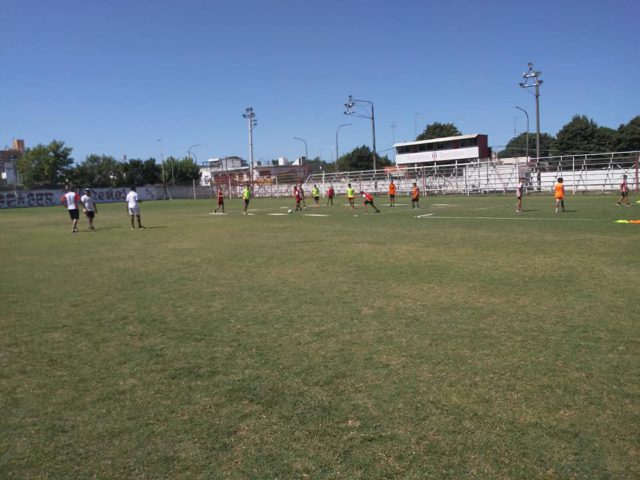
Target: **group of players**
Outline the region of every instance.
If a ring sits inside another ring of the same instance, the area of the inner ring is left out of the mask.
[[[92,196],[91,188],[86,188],[83,195],[81,196],[67,185],[65,191],[60,200],[62,205],[66,207],[72,223],[72,233],[78,233],[78,223],[80,215],[80,206],[89,222],[89,231],[95,231],[94,219],[98,212],[97,205]],[[141,222],[141,218],[139,205],[140,201],[135,186],[132,186],[125,199],[127,211],[130,217],[131,229],[135,229],[134,219],[137,220],[138,229],[145,229]]]
[[[90,188],[85,188],[85,193],[81,196],[69,187],[65,187],[65,192],[59,201],[67,208],[72,224],[72,233],[78,233],[79,210],[81,206],[88,221],[90,231],[95,231],[94,219],[98,212],[97,205],[92,197]],[[134,185],[126,196],[127,211],[130,217],[131,229],[135,229],[135,218],[139,229],[144,229],[141,219],[138,194]],[[565,212],[565,191],[563,178],[559,177],[554,185],[555,213]],[[295,211],[306,209],[305,194],[302,184],[296,184],[293,189],[293,196],[295,200]],[[625,174],[620,185],[620,199],[616,204],[620,206],[630,206],[627,179],[627,175]],[[368,207],[372,208],[376,214],[382,212],[374,205],[374,197],[371,193],[362,190],[358,193],[362,198],[365,213],[368,213]],[[517,200],[516,213],[524,213],[522,204],[525,188],[525,178],[521,177],[516,188],[516,194]],[[412,208],[420,208],[419,203],[421,191],[414,181],[410,194]],[[243,187],[241,196],[243,201],[243,212],[246,216],[252,194],[248,184]],[[346,195],[351,211],[355,211],[355,190],[349,182],[346,191]],[[220,210],[225,214],[224,195],[222,189],[218,187],[217,194],[217,206],[214,210],[215,214]],[[388,187],[389,207],[395,207],[395,201],[397,190],[392,179]],[[310,191],[315,206],[320,206],[320,190],[315,183]],[[326,192],[327,206],[334,206],[335,188],[331,184]]]

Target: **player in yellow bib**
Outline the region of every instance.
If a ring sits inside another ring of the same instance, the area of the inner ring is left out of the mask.
[[[244,214],[247,215],[247,208],[248,208],[251,197],[251,193],[250,189],[248,185],[245,185],[243,189],[242,194],[244,210]]]
[[[349,183],[346,190],[347,197],[350,207],[352,211],[355,209],[355,192],[350,183]]]

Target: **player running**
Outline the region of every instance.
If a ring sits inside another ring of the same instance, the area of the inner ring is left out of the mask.
[[[316,184],[314,184],[311,191],[312,196],[315,206],[317,207],[319,206],[320,192],[320,191]]]
[[[375,213],[380,213],[380,210],[375,206],[373,202],[374,198],[371,194],[367,192],[361,191],[360,194],[363,198],[363,202],[365,213],[368,213],[368,206],[370,205],[375,211]]]

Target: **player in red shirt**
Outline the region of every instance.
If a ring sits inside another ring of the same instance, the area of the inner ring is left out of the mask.
[[[625,206],[630,206],[629,198],[628,194],[629,192],[627,182],[627,175],[625,174],[620,185],[620,192],[621,196],[619,202],[618,200],[617,205],[622,206],[622,205],[624,201]]]
[[[214,213],[217,213],[218,209],[222,209],[222,213],[225,213],[224,204],[224,198],[222,188],[218,188],[217,195],[217,206],[214,210]]]
[[[363,198],[363,203],[365,211],[365,213],[368,213],[367,209],[369,204],[375,211],[375,213],[380,213],[380,210],[375,206],[373,202],[374,198],[371,194],[367,192],[361,191],[360,193]]]
[[[331,185],[327,191],[327,205],[329,205],[333,206],[333,200],[335,196],[335,191],[333,185]]]

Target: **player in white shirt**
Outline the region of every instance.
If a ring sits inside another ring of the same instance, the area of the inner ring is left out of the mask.
[[[135,229],[134,222],[134,216],[137,218],[138,228],[142,229],[146,228],[141,224],[141,220],[139,204],[141,202],[138,198],[138,195],[136,191],[136,187],[132,185],[131,190],[126,197],[127,206],[127,210],[130,216],[131,226],[132,229]]]
[[[517,186],[516,189],[517,204],[516,213],[523,213],[524,211],[522,207],[522,198],[524,194],[525,188],[525,178],[521,177]]]
[[[89,222],[89,229],[95,231],[94,221],[94,217],[98,212],[97,206],[91,196],[91,189],[85,188],[85,193],[80,199],[83,206],[83,211]]]
[[[78,194],[71,189],[70,187],[66,186],[65,188],[65,192],[60,200],[62,204],[66,206],[70,217],[72,222],[72,233],[78,232],[79,209],[78,206],[80,202],[80,198]]]

